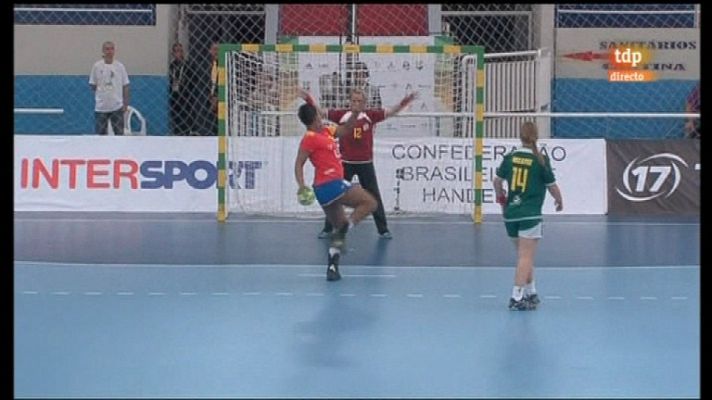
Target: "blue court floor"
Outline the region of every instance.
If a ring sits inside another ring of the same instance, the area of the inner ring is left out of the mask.
[[[535,312],[508,311],[516,257],[499,216],[485,215],[485,222],[475,227],[468,216],[390,217],[389,223],[394,239],[380,239],[370,217],[350,232],[341,265],[342,281],[325,281],[327,241],[317,239],[322,220],[238,216],[221,225],[212,215],[15,213],[14,270],[14,388],[16,397],[53,398],[83,397],[284,398],[570,398],[593,397],[636,398],[695,398],[700,396],[700,223],[698,217],[622,218],[603,216],[553,216],[545,218],[544,233],[537,256],[536,279],[542,302]]]

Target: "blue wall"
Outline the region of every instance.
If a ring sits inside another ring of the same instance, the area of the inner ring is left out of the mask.
[[[646,83],[612,83],[605,80],[579,79],[556,79],[553,84],[553,112],[684,112],[685,99],[697,82],[687,80],[664,80]],[[31,115],[15,114],[14,119],[14,132],[20,134],[94,134],[94,103],[93,94],[89,88],[87,76],[15,76],[14,108],[64,108],[64,115]],[[683,137],[685,119],[675,118],[657,118],[653,119],[629,118],[555,118],[552,122],[552,136],[562,138],[664,138]],[[131,105],[138,109],[147,120],[148,135],[166,135],[168,131],[168,84],[166,76],[131,76]]]
[[[553,99],[552,110],[556,112],[623,112],[678,113],[685,112],[685,103],[687,95],[691,92],[696,82],[692,80],[664,80],[642,83],[613,83],[606,80],[584,79],[556,79],[553,84],[552,95]],[[685,120],[681,118],[554,118],[552,122],[552,136],[562,138],[670,138],[683,137]]]
[[[59,134],[66,135],[94,133],[94,97],[88,83],[88,76],[54,76],[16,76],[14,83],[14,108],[64,108],[64,114],[56,115],[14,114],[14,132],[18,134]],[[168,131],[168,79],[164,76],[152,76],[130,75],[131,98],[130,103],[145,117],[147,125],[147,135],[166,135]]]

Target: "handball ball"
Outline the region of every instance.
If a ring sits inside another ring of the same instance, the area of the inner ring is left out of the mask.
[[[315,195],[313,189],[308,187],[299,190],[298,193],[298,200],[300,204],[304,206],[308,206],[314,203],[315,199]]]

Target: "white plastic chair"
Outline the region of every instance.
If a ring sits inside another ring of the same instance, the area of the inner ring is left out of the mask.
[[[146,136],[146,120],[138,110],[132,106],[129,105],[126,112],[124,116],[124,135],[129,136]],[[134,116],[139,120],[140,126],[139,131],[133,133],[131,126],[131,121]],[[107,134],[112,136],[114,135],[113,128],[111,123],[108,124]]]

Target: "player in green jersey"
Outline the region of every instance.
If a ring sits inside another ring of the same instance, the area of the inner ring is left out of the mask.
[[[554,177],[549,158],[539,152],[537,145],[538,134],[536,124],[526,121],[521,127],[520,138],[522,146],[506,155],[497,169],[494,186],[497,201],[502,207],[507,234],[515,243],[518,257],[513,290],[509,305],[510,310],[534,310],[539,302],[534,283],[534,258],[539,239],[542,237],[542,208],[547,189],[555,201],[556,211],[561,211],[563,207],[562,195]],[[504,188],[503,181],[507,182],[507,193]]]

